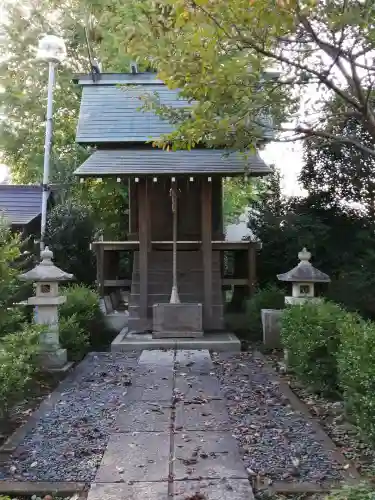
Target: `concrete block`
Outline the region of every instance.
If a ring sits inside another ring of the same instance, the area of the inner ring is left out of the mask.
[[[105,484],[92,484],[88,496],[88,500],[123,500],[127,499],[132,500],[166,500],[168,497],[168,482],[144,482],[140,483],[135,483],[127,484],[123,483]]]
[[[248,476],[238,451],[238,446],[236,440],[228,433],[207,431],[201,432],[188,431],[181,433],[179,432],[175,434],[175,450],[174,471],[176,480],[193,479],[203,479],[207,478],[218,479],[226,478],[247,479]]]
[[[169,472],[170,437],[168,433],[143,432],[143,433],[112,434],[95,479],[95,483],[111,483],[125,481],[141,481],[145,482],[160,481],[167,481]]]
[[[173,485],[173,496],[174,500],[185,500],[189,498],[203,498],[211,500],[254,500],[254,496],[248,480],[242,479],[228,479],[224,478],[219,480],[209,479],[197,481],[176,481]],[[107,500],[105,497],[99,500]],[[147,496],[144,500],[148,500]]]
[[[174,351],[172,350],[167,351],[157,350],[144,350],[141,355],[138,361],[138,365],[144,365],[166,367],[174,367]]]
[[[134,403],[120,409],[116,420],[115,427],[116,432],[168,432],[171,424],[171,404],[163,404],[139,402],[134,402]]]
[[[212,430],[222,431],[230,429],[229,417],[225,403],[219,400],[213,400],[205,403],[191,402],[181,402],[176,404],[176,418],[175,425],[176,429],[205,431]]]
[[[129,314],[126,310],[125,312],[112,312],[104,316],[104,320],[107,327],[114,331],[118,333],[121,332],[122,329],[128,325]]]
[[[204,349],[202,350],[180,350],[176,352],[176,362],[175,366],[177,371],[200,374],[209,374],[214,368],[212,360],[208,349]]]
[[[261,316],[263,331],[263,343],[265,347],[272,349],[281,348],[281,337],[280,339],[281,329],[280,321],[283,311],[284,310],[268,309],[261,309]]]
[[[184,401],[193,401],[197,399],[209,400],[212,399],[223,399],[223,395],[221,391],[219,382],[217,378],[213,376],[197,375],[199,376],[188,375],[190,376],[176,376],[175,383],[175,394]]]
[[[176,338],[181,337],[188,338],[203,337],[203,317],[202,304],[186,303],[175,304],[165,303],[153,304],[153,338],[171,337]]]

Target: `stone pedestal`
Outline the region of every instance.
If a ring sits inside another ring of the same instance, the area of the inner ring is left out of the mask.
[[[195,338],[203,336],[203,319],[202,304],[192,303],[179,303],[177,304],[167,303],[153,305],[153,338]]]
[[[261,309],[261,316],[263,331],[263,343],[266,348],[276,349],[281,347],[281,337],[280,339],[281,327],[280,322],[283,310],[269,309]]]
[[[66,301],[66,297],[61,296],[44,298],[45,297],[29,297],[28,304],[38,307],[34,318],[35,323],[45,327],[45,331],[41,333],[39,341],[40,351],[38,357],[41,368],[45,371],[66,371],[72,364],[67,362],[67,350],[60,347],[59,339],[58,316],[58,305],[62,304]]]

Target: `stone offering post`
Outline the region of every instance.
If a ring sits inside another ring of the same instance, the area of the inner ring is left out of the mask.
[[[42,369],[46,371],[65,371],[72,365],[67,360],[67,350],[60,347],[59,338],[58,311],[58,305],[63,304],[66,300],[66,296],[59,296],[59,282],[69,281],[73,279],[73,275],[66,273],[54,265],[52,261],[53,254],[47,246],[41,253],[41,262],[33,269],[19,276],[19,280],[36,282],[36,291],[35,296],[28,299],[28,304],[38,308],[35,317],[35,322],[40,325],[44,325],[48,328],[41,334],[40,341],[40,361]]]

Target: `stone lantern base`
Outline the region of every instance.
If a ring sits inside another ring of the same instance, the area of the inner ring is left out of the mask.
[[[66,372],[73,366],[73,362],[67,362],[67,349],[59,348],[54,351],[41,351],[38,356],[40,366],[43,371],[52,372]]]
[[[288,305],[301,305],[307,303],[305,302],[318,303],[322,301],[322,299],[318,297],[300,297],[286,296],[285,299],[285,304]]]

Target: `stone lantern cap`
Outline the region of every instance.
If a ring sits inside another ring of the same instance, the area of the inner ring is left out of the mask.
[[[311,263],[309,262],[311,258],[311,253],[304,247],[303,250],[297,254],[300,261],[296,267],[289,271],[285,273],[277,275],[278,280],[286,282],[316,283],[321,282],[331,282],[330,278],[328,275],[313,267]]]
[[[31,270],[19,276],[19,279],[23,281],[46,282],[59,282],[72,280],[74,278],[73,274],[66,273],[62,270],[54,265],[52,261],[53,256],[53,252],[47,246],[41,253],[41,262]]]

